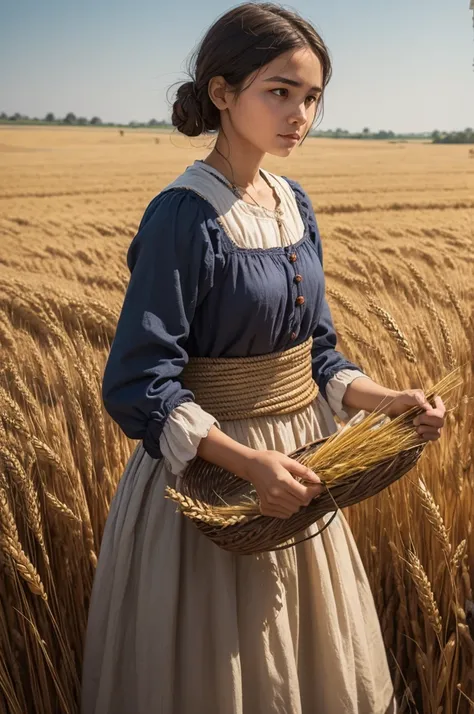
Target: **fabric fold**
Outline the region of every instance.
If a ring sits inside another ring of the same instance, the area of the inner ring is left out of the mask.
[[[358,414],[360,410],[343,405],[343,400],[347,387],[355,380],[359,378],[370,378],[360,370],[348,369],[343,369],[338,372],[329,380],[326,391],[326,395],[328,403],[332,411],[342,422],[346,422]]]
[[[175,408],[170,414],[164,426],[160,439],[160,448],[167,466],[172,473],[177,476],[181,475],[190,461],[195,459],[200,441],[207,436],[213,424],[219,427],[218,420],[194,402],[186,402]]]
[[[287,550],[240,557],[222,550],[205,537],[190,520],[176,512],[176,505],[163,497],[166,486],[176,483],[164,460],[154,460],[139,444],[128,465],[110,509],[92,595],[84,664],[82,714],[150,714],[151,710],[167,714],[267,714],[270,710],[283,714],[393,714],[392,687],[379,624],[370,587],[352,535],[342,512],[320,536]],[[310,441],[334,433],[336,428],[328,402],[320,395],[308,408],[294,414],[221,423],[221,428],[229,437],[254,449],[274,449],[288,454]],[[200,435],[211,421],[189,402],[172,411],[163,431],[177,430],[181,444],[183,429],[176,424],[199,422]],[[323,526],[329,515],[302,534],[303,538]],[[188,454],[195,449],[188,443]]]

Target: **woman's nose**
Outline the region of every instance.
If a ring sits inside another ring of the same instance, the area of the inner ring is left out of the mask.
[[[305,124],[307,120],[307,116],[306,109],[303,104],[300,106],[296,107],[292,113],[289,118],[289,124],[295,124],[299,127]]]

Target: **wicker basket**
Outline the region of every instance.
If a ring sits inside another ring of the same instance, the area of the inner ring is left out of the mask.
[[[368,469],[339,479],[317,498],[288,519],[258,516],[233,525],[222,527],[194,520],[195,525],[216,544],[226,550],[242,555],[251,554],[289,547],[300,541],[296,536],[327,514],[354,504],[373,496],[396,481],[413,468],[424,448],[425,442],[399,453],[397,456]],[[181,495],[210,506],[235,505],[243,502],[255,493],[252,484],[198,457],[186,470],[180,488]],[[311,443],[293,452],[288,456],[302,462],[325,442],[326,438]]]

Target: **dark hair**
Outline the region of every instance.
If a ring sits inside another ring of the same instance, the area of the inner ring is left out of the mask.
[[[244,82],[247,77],[287,51],[304,47],[310,48],[321,62],[323,75],[323,93],[318,104],[317,117],[322,112],[324,90],[330,79],[332,72],[331,61],[327,47],[313,26],[297,14],[276,4],[266,3],[245,3],[231,10],[218,19],[208,31],[191,59],[189,73],[192,79],[179,87],[173,107],[172,123],[183,134],[194,137],[201,134],[218,130],[220,126],[220,112],[209,97],[208,90],[209,81],[215,76],[222,76],[238,95],[244,90]]]

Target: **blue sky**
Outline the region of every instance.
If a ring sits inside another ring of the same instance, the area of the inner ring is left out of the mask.
[[[105,120],[126,122],[170,117],[166,96],[168,87],[181,78],[187,57],[208,27],[217,17],[235,4],[220,0],[126,0],[0,0],[0,111],[23,113],[43,117],[49,110],[62,117],[69,111],[89,117],[96,114]],[[326,94],[324,119],[320,129],[341,127],[353,131],[368,126],[373,130],[420,131],[463,129],[474,124],[474,34],[468,0],[294,0],[291,6],[317,25],[331,51],[335,72]]]

